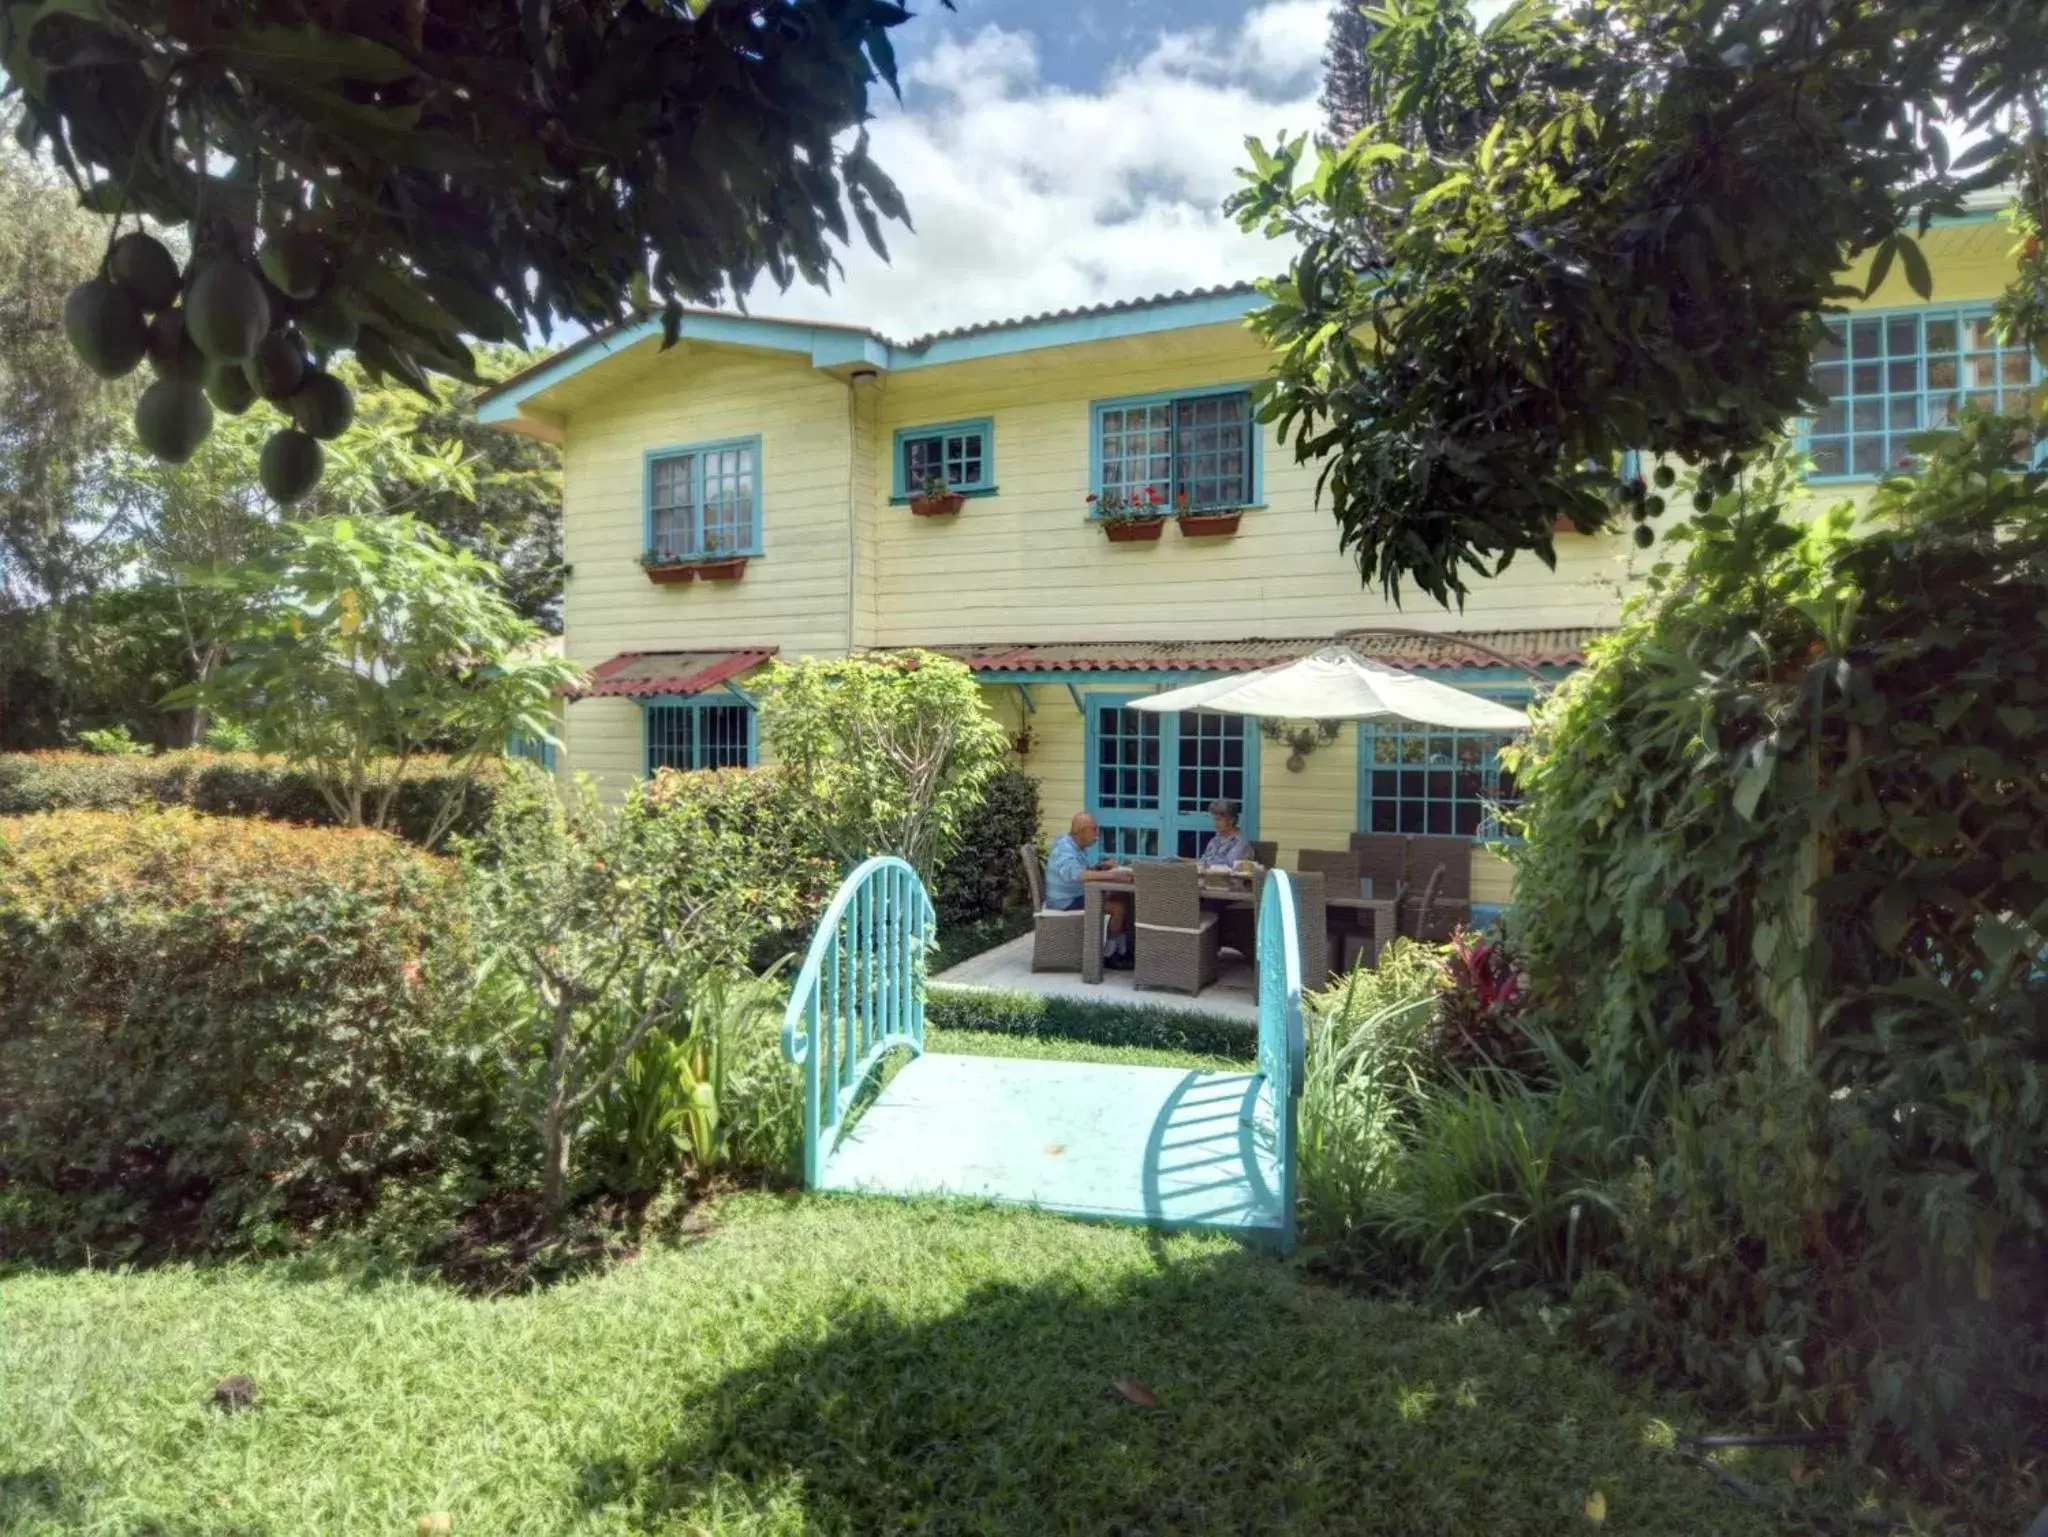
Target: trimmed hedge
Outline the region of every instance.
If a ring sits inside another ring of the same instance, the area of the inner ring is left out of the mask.
[[[105,755],[68,750],[0,755],[0,817],[66,810],[122,810],[147,806],[185,806],[202,813],[259,817],[318,825],[334,825],[335,818],[318,791],[313,777],[275,758],[194,749],[149,756]],[[441,759],[417,760],[406,768],[393,808],[391,832],[417,843],[427,834],[456,776]],[[475,834],[485,825],[506,768],[494,763],[479,769],[450,832]]]
[[[308,1221],[373,1199],[381,1180],[434,1166],[462,1084],[451,1022],[472,969],[454,866],[382,834],[149,809],[135,812],[62,812],[0,821],[0,1184],[55,1192],[69,1213],[71,1241],[140,1243],[152,1249],[260,1238],[271,1220]]]
[[[934,984],[927,989],[926,1022],[930,1027],[1077,1040],[1110,1046],[1142,1047],[1254,1061],[1257,1051],[1257,1027],[1236,1020],[1157,1005],[1101,1003],[1027,993]]]

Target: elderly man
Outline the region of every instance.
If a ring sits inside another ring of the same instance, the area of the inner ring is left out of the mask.
[[[1202,848],[1197,861],[1199,868],[1233,870],[1239,862],[1256,860],[1254,845],[1241,834],[1239,823],[1239,805],[1232,800],[1218,799],[1209,808],[1215,833]]]
[[[1053,840],[1046,867],[1046,903],[1053,910],[1080,910],[1084,905],[1084,884],[1115,880],[1127,873],[1112,860],[1093,858],[1090,852],[1100,838],[1095,818],[1084,810],[1073,815],[1068,832]],[[1127,934],[1131,904],[1127,892],[1111,892],[1103,897],[1108,931],[1103,951],[1105,965],[1124,970],[1132,964]]]

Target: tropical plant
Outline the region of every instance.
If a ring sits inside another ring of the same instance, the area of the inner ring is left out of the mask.
[[[123,725],[104,729],[80,731],[78,741],[81,748],[90,753],[106,756],[124,757],[149,756],[148,746],[136,741]]]
[[[1872,289],[1897,265],[1922,296],[1932,281],[1909,227],[1963,209],[1966,196],[2040,170],[2048,13],[2030,0],[1875,0],[1848,7],[1784,0],[1735,5],[1666,0],[1510,5],[1480,32],[1463,0],[1393,0],[1371,13],[1360,102],[1370,116],[1347,143],[1252,142],[1245,188],[1231,200],[1240,222],[1298,247],[1252,324],[1280,353],[1258,411],[1310,463],[1364,580],[1396,595],[1404,581],[1447,603],[1524,552],[1551,562],[1555,520],[1594,529],[1610,521],[1620,455],[1641,449],[1702,464],[1753,452],[1812,403],[1808,373],[1824,307],[1849,294],[1838,274],[1868,252]],[[1944,124],[1968,123],[1976,142],[1952,153]]]
[[[2048,876],[2048,641],[2048,473],[2032,468],[2048,425],[1968,413],[1957,431],[1914,441],[1919,472],[1886,481],[1861,517],[1845,504],[1810,521],[1788,510],[1800,484],[1780,459],[1708,503],[1622,624],[1548,703],[1518,764],[1517,924],[1543,1024],[1624,1094],[1663,1071],[1676,1094],[1656,1149],[1655,1178],[1621,1265],[1628,1346],[1740,1406],[1889,1433],[1931,1464],[1956,1443],[2005,1447],[2042,1414],[2048,1343],[2032,1299],[2048,1285]]]
[[[49,151],[92,211],[114,216],[108,242],[129,214],[190,228],[196,261],[186,295],[168,258],[131,245],[87,304],[127,325],[126,292],[188,318],[200,351],[217,363],[238,363],[271,321],[292,321],[325,348],[354,349],[366,369],[427,391],[429,375],[478,376],[464,336],[511,343],[561,317],[591,328],[660,311],[672,344],[685,302],[710,303],[766,274],[780,284],[826,281],[852,212],[871,245],[882,251],[881,218],[905,218],[901,196],[869,157],[863,123],[871,81],[896,85],[890,33],[909,13],[877,0],[788,0],[765,19],[757,6],[725,0],[682,6],[297,7],[281,11],[65,0],[7,0],[0,7],[0,67],[22,102],[24,142]],[[182,383],[178,444],[211,418],[190,380],[159,379],[158,387]],[[295,439],[289,451],[298,468],[319,458]]]
[[[211,678],[172,697],[231,713],[264,748],[311,772],[334,816],[346,825],[384,827],[407,763],[420,754],[441,748],[459,774],[469,776],[497,758],[514,735],[552,742],[556,693],[581,673],[537,644],[542,632],[512,612],[498,592],[496,571],[474,555],[457,552],[407,516],[360,520],[338,517],[285,526],[279,555],[219,578],[241,607],[230,637],[234,659]],[[459,786],[453,787],[430,847],[460,811]]]
[[[810,659],[772,664],[762,689],[761,737],[776,761],[788,767],[818,811],[829,847],[849,867],[878,852],[900,855],[932,881],[1007,755],[1007,738],[988,708],[971,671],[952,658],[915,650],[840,659]]]
[[[1523,1026],[1531,1001],[1528,973],[1499,924],[1484,932],[1461,930],[1450,939],[1444,970],[1443,984],[1432,1022],[1432,1050],[1437,1062],[1466,1070],[1488,1065],[1513,1070],[1534,1070],[1539,1064],[1534,1045]]]

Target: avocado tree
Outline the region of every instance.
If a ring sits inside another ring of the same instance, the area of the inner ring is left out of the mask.
[[[889,0],[697,0],[498,5],[340,4],[298,0],[256,7],[201,0],[0,0],[0,70],[22,105],[20,136],[70,175],[85,206],[111,218],[103,270],[72,293],[64,324],[81,359],[104,378],[127,375],[147,356],[156,374],[135,407],[138,439],[166,462],[183,462],[207,436],[216,410],[238,414],[263,399],[287,418],[262,452],[261,483],[287,505],[311,491],[352,403],[328,361],[351,350],[367,372],[431,394],[430,375],[477,379],[469,338],[510,344],[563,318],[591,328],[659,311],[673,343],[685,302],[710,303],[766,274],[779,283],[827,281],[851,215],[879,252],[882,218],[905,219],[901,197],[857,136],[873,81],[896,84],[889,30],[909,15]],[[137,224],[144,218],[186,230],[185,260]]]
[[[1663,500],[1642,484],[1618,485],[1614,467],[1628,449],[1674,454],[1724,471],[1811,405],[1808,369],[1826,305],[1852,295],[1838,274],[1868,254],[1873,288],[1897,265],[1922,295],[1932,282],[1913,233],[1983,189],[2019,180],[2030,220],[2041,218],[2048,10],[2036,0],[1595,0],[1569,5],[1517,0],[1481,31],[1462,0],[1388,0],[1363,31],[1362,125],[1347,142],[1250,142],[1252,165],[1231,205],[1243,225],[1294,243],[1297,252],[1252,323],[1279,351],[1260,413],[1310,463],[1363,578],[1397,597],[1405,581],[1448,603],[1525,551],[1550,562],[1555,519],[1595,529],[1626,501],[1646,543]],[[2038,244],[2026,259],[2023,287],[2043,293]]]

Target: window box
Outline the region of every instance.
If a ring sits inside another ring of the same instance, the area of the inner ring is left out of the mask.
[[[935,495],[920,494],[910,498],[909,505],[913,514],[920,517],[947,517],[957,515],[965,505],[966,499],[965,494],[955,491],[948,491]]]
[[[736,581],[742,578],[748,563],[748,557],[741,556],[702,560],[695,564],[696,573],[706,581]]]
[[[695,565],[679,562],[655,563],[643,560],[643,568],[648,579],[652,584],[661,585],[686,583],[694,580],[697,570]]]
[[[1226,512],[1182,513],[1176,518],[1182,535],[1189,538],[1227,537],[1237,533],[1242,514],[1238,511]]]
[[[1125,519],[1101,519],[1101,525],[1107,538],[1112,542],[1146,542],[1157,541],[1161,536],[1165,520],[1161,518]]]

